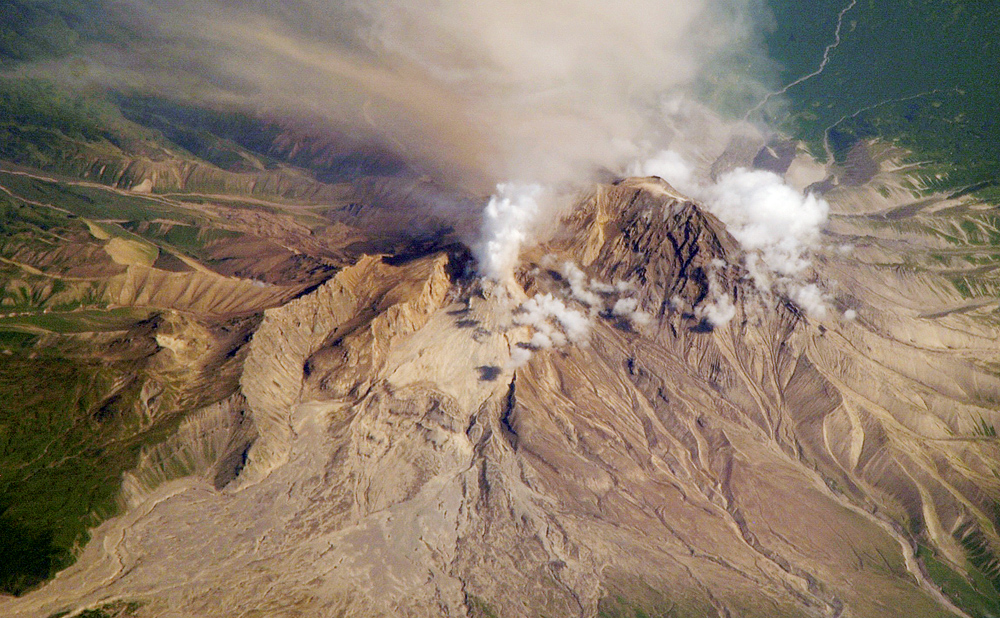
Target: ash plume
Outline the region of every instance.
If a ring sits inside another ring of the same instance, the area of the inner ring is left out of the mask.
[[[663,135],[666,101],[688,92],[710,64],[716,73],[721,50],[754,47],[752,15],[764,14],[751,0],[630,0],[623,2],[532,0],[465,2],[458,0],[293,0],[237,3],[230,0],[98,0],[113,26],[127,32],[130,44],[96,45],[86,51],[89,79],[126,93],[153,94],[185,102],[305,118],[354,142],[390,150],[421,172],[484,193],[500,181],[555,183],[580,180],[600,168],[618,169]],[[67,71],[62,61],[39,70]]]
[[[285,0],[276,2],[217,0],[95,0],[107,11],[109,23],[127,33],[115,46],[95,44],[86,51],[86,79],[124,94],[156,96],[198,106],[249,111],[262,116],[295,119],[355,149],[391,154],[409,178],[429,178],[446,193],[479,196],[486,212],[478,236],[464,239],[478,254],[482,275],[497,280],[509,277],[521,245],[532,240],[533,223],[546,218],[556,200],[541,200],[525,187],[544,186],[549,193],[565,194],[602,171],[615,173],[666,148],[683,148],[686,157],[709,158],[732,132],[732,125],[689,110],[701,107],[694,93],[707,83],[731,83],[727,88],[759,94],[768,75],[745,75],[733,59],[765,56],[757,43],[759,31],[767,27],[768,13],[761,0],[629,0],[625,2],[534,0],[467,2],[457,0]],[[428,210],[467,223],[468,199]],[[71,62],[36,66],[37,71],[60,75]]]

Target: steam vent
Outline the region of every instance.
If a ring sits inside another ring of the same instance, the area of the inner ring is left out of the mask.
[[[14,618],[668,618],[984,618],[1000,616],[1000,191],[1000,126],[994,121],[1000,9],[964,0],[934,6],[896,1],[686,0],[460,2],[456,0],[288,0],[244,5],[213,0],[8,0],[0,5],[0,616]]]

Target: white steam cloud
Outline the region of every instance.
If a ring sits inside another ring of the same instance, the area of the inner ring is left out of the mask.
[[[638,326],[645,326],[650,322],[652,317],[649,313],[645,312],[640,309],[638,299],[633,297],[619,298],[612,307],[611,312],[613,316],[626,318],[634,324]]]
[[[561,300],[548,293],[536,295],[524,302],[515,313],[514,320],[517,324],[531,327],[534,331],[526,346],[514,346],[508,368],[515,369],[521,367],[529,361],[532,355],[532,350],[564,347],[569,344],[578,344],[585,341],[590,328],[590,320],[586,314],[569,307]]]
[[[780,276],[793,277],[804,272],[810,264],[807,254],[819,241],[821,227],[827,219],[829,207],[826,201],[810,193],[803,195],[787,185],[780,176],[768,171],[739,169],[722,175],[715,184],[707,187],[702,196],[713,214],[719,217],[747,251],[759,253],[766,269]],[[755,277],[766,278],[767,272],[754,273]]]
[[[511,280],[521,247],[529,238],[531,227],[539,213],[538,199],[543,190],[540,185],[501,184],[496,187],[496,192],[490,199],[483,213],[480,239],[475,249],[481,275],[497,282],[503,282]]]
[[[698,84],[716,83],[732,92],[768,75],[745,75],[745,66],[768,67],[768,62],[739,62],[740,69],[723,67],[720,58],[761,58],[754,29],[769,18],[761,0],[574,0],[341,0],[282,0],[274,2],[236,2],[232,0],[102,0],[111,29],[123,31],[116,44],[83,49],[86,71],[73,61],[38,65],[37,71],[105,85],[125,94],[152,95],[225,110],[247,110],[269,119],[295,117],[306,133],[330,133],[330,142],[343,149],[389,151],[405,163],[407,173],[463,195],[484,195],[505,178],[520,182],[499,186],[487,206],[476,251],[484,275],[497,281],[508,276],[539,215],[540,185],[556,189],[605,169],[616,170],[658,148],[707,140],[718,146],[727,131],[700,125],[686,132],[675,121]],[[735,235],[766,264],[754,276],[790,277],[803,268],[802,249],[813,226],[807,215],[825,216],[824,203],[799,196],[763,173],[736,171],[703,188],[704,198],[729,224]],[[693,181],[682,162],[668,153],[646,163],[684,188]]]
[[[783,179],[772,172],[740,168],[723,174],[714,182],[699,181],[692,166],[677,152],[665,151],[631,169],[636,175],[659,176],[692,198],[700,201],[727,226],[728,230],[748,253],[747,268],[760,290],[778,287],[811,315],[823,318],[829,304],[826,294],[815,284],[804,280],[811,266],[810,253],[819,244],[821,230],[828,217],[829,205],[825,200],[811,193],[804,195],[784,183]],[[707,318],[714,324],[723,323],[732,317],[725,302],[717,301]]]
[[[427,179],[459,195],[484,195],[506,179],[520,183],[500,186],[488,204],[477,253],[485,276],[496,279],[507,277],[539,204],[531,189],[538,184],[555,189],[590,177],[603,169],[617,170],[652,150],[670,144],[679,132],[671,117],[697,84],[725,82],[730,90],[763,77],[721,67],[719,58],[759,56],[754,21],[767,18],[761,0],[574,0],[281,0],[273,2],[237,2],[233,0],[101,0],[111,29],[122,32],[115,45],[94,45],[82,52],[87,70],[64,60],[36,67],[74,83],[98,83],[128,95],[154,95],[199,106],[252,112],[298,135],[322,135],[339,155],[356,151],[388,152],[403,162],[407,178]]]
[[[582,312],[569,308],[559,299],[550,294],[541,294],[527,300],[521,305],[519,314],[514,317],[517,324],[530,325],[538,332],[546,335],[552,344],[560,346],[570,343],[579,343],[585,340],[590,324],[588,317]],[[554,322],[558,324],[559,330],[553,328]]]
[[[736,316],[736,308],[729,294],[725,292],[719,280],[717,270],[725,265],[719,260],[715,260],[712,265],[715,270],[711,270],[708,274],[709,288],[709,300],[698,306],[695,312],[695,316],[706,320],[714,327],[720,327],[726,324]]]
[[[560,272],[569,285],[572,297],[579,302],[591,308],[596,308],[602,304],[602,300],[596,290],[606,289],[608,286],[602,283],[594,281],[587,276],[577,265],[570,261],[565,261]]]
[[[532,333],[529,340],[513,348],[508,368],[515,369],[525,365],[531,358],[534,351],[583,344],[586,340],[593,323],[598,316],[626,321],[634,327],[643,327],[650,323],[652,316],[641,309],[638,298],[633,296],[638,291],[630,282],[620,281],[612,285],[590,277],[572,261],[564,261],[560,268],[560,273],[566,285],[562,290],[566,295],[562,298],[552,293],[539,294],[522,303],[514,312],[514,322],[519,325],[531,327]],[[541,262],[544,267],[555,266],[553,258],[548,257]],[[575,302],[581,309],[572,308]]]

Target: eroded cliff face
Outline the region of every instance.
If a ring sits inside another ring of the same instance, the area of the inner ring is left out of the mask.
[[[929,581],[914,558],[915,538],[948,550],[954,531],[965,526],[991,542],[991,485],[983,482],[994,441],[954,439],[964,423],[943,409],[949,392],[932,393],[911,375],[925,360],[895,359],[861,326],[811,323],[792,305],[755,288],[743,269],[740,251],[721,223],[657,179],[633,179],[598,188],[568,216],[560,236],[527,252],[511,285],[490,285],[470,278],[459,250],[402,260],[367,256],[306,296],[267,311],[249,347],[237,397],[196,417],[170,448],[198,465],[196,477],[156,479],[155,463],[167,453],[147,453],[127,513],[102,525],[76,565],[27,597],[0,604],[6,616],[46,616],[121,600],[141,601],[133,615],[572,616],[651,614],[678,616],[896,616],[941,616],[959,613]],[[524,300],[546,293],[587,320],[587,336],[561,345],[541,345],[525,316]],[[730,304],[729,320],[713,322],[708,307]],[[966,387],[985,397],[993,384],[977,378]],[[212,448],[190,448],[200,431],[212,437]],[[246,465],[217,464],[243,452]],[[259,438],[242,451],[252,424]],[[869,346],[862,359],[849,346]]]

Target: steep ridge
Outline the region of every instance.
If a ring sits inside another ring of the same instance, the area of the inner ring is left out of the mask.
[[[262,437],[250,451],[250,464],[241,477],[241,482],[252,482],[267,475],[269,471],[286,460],[293,434],[292,411],[300,401],[303,379],[313,373],[312,356],[325,344],[337,348],[341,367],[355,392],[361,387],[357,382],[378,366],[389,336],[404,336],[421,325],[429,313],[438,308],[448,287],[445,269],[447,258],[442,256],[431,263],[403,268],[393,268],[377,257],[365,256],[355,265],[344,270],[312,294],[265,313],[265,319],[252,342],[241,385]]]
[[[235,478],[243,468],[246,452],[257,436],[252,420],[246,412],[245,400],[239,395],[234,395],[187,417],[169,439],[143,452],[137,467],[124,475],[121,499],[125,508],[138,506],[159,486],[177,478],[198,475],[210,480],[216,487],[222,488]]]
[[[224,277],[208,271],[172,273],[139,265],[130,265],[123,274],[110,277],[106,283],[105,295],[114,305],[171,309],[209,316],[222,316],[254,313],[265,307],[277,305],[293,297],[302,291],[304,286],[281,286],[264,284],[256,281]]]
[[[791,303],[756,289],[746,276],[738,246],[715,219],[656,179],[633,179],[598,188],[568,216],[561,236],[525,252],[513,286],[496,286],[464,278],[461,255],[440,253],[408,260],[366,256],[309,295],[268,311],[252,342],[240,382],[246,410],[259,434],[236,481],[219,490],[207,473],[163,483],[141,496],[127,513],[102,525],[76,565],[33,594],[0,603],[8,616],[43,616],[127,600],[141,601],[135,616],[337,615],[568,616],[622,615],[727,616],[896,616],[902,606],[913,616],[944,616],[958,613],[922,573],[893,510],[881,511],[881,493],[861,491],[862,475],[827,454],[834,442],[878,459],[877,423],[868,418],[862,441],[825,440],[858,412],[857,400],[820,352],[838,331],[807,321]],[[561,315],[584,317],[588,335],[542,345],[526,299],[549,294]],[[724,306],[728,320],[714,319],[710,308]]]

